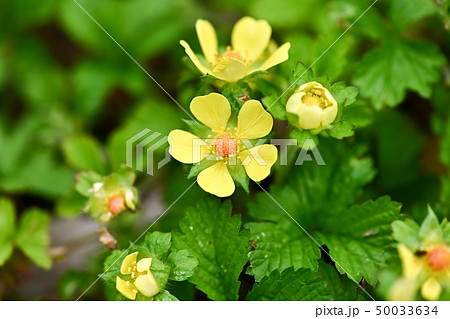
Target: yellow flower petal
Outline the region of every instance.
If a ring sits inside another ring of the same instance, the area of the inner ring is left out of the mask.
[[[217,36],[214,28],[210,22],[206,20],[199,19],[196,23],[196,30],[199,41],[203,52],[205,57],[211,65],[215,65],[218,53],[218,45]]]
[[[148,271],[150,268],[152,262],[152,258],[142,258],[137,264],[137,271],[141,273],[141,272]]]
[[[391,287],[388,294],[388,300],[393,301],[412,301],[415,295],[417,290],[417,286],[414,281],[405,278],[401,278],[395,282]]]
[[[123,295],[127,298],[131,300],[133,300],[136,298],[137,290],[134,284],[130,282],[124,280],[117,276],[116,279],[116,289]]]
[[[135,252],[125,257],[122,263],[120,271],[123,274],[131,274],[131,271],[133,268],[137,258],[138,252]]]
[[[323,118],[323,110],[318,106],[307,106],[299,109],[298,114],[297,112],[299,122],[299,126],[304,129],[316,129],[321,127],[323,125],[321,125]]]
[[[256,20],[250,17],[243,17],[235,24],[232,33],[231,41],[233,49],[239,52],[247,61],[252,62],[259,58],[267,47],[269,43],[271,35],[271,27],[267,21],[263,20]]]
[[[201,73],[206,74],[211,74],[211,70],[207,67],[202,64],[197,57],[190,47],[188,43],[183,40],[181,40],[180,43],[185,49],[185,51],[188,56],[194,64],[200,71]]]
[[[251,100],[244,103],[238,115],[237,134],[240,138],[251,139],[260,138],[267,135],[271,131],[273,124],[273,120],[271,115],[267,112],[264,109],[260,102],[256,100]]]
[[[423,264],[422,260],[415,256],[413,252],[403,244],[400,244],[398,247],[399,256],[402,262],[403,276],[408,279],[412,280],[416,280],[419,274],[423,268]]]
[[[212,71],[212,75],[220,79],[225,81],[234,82],[246,76],[247,74],[247,68],[245,64],[241,61],[237,59],[225,56],[221,58],[219,63],[216,65]]]
[[[202,171],[198,176],[197,179],[199,186],[204,190],[210,193],[219,197],[226,197],[232,195],[235,189],[235,185],[233,180],[224,161],[220,161],[215,164]]]
[[[190,107],[191,111],[196,118],[201,122],[212,129],[216,130],[221,131],[225,129],[231,114],[231,109],[230,105],[228,101],[223,95],[216,93],[211,93],[208,95],[196,97],[191,101]]]
[[[208,144],[198,137],[188,132],[181,130],[176,129],[170,132],[168,141],[170,146],[169,151],[172,157],[181,162],[187,164],[197,163],[201,161],[209,152],[206,146]]]
[[[424,298],[428,300],[437,300],[439,297],[441,293],[442,289],[440,284],[437,279],[433,276],[432,276],[423,284],[421,289],[421,293]]]
[[[289,58],[289,54],[288,54],[290,47],[290,43],[285,43],[274,52],[261,66],[253,71],[266,70],[272,67],[285,61]]]
[[[151,272],[149,271],[147,274],[138,276],[135,281],[135,283],[134,283],[136,287],[144,296],[148,297],[152,297],[160,292],[161,289],[158,283]]]
[[[276,162],[277,158],[277,149],[274,145],[264,144],[265,145],[260,145],[244,151],[240,152],[240,158],[243,164],[247,174],[249,178],[257,182],[258,182],[266,178],[270,173],[272,165]]]

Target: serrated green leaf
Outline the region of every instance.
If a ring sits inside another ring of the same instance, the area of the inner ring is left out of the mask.
[[[383,105],[395,106],[403,100],[408,89],[413,90],[423,97],[429,97],[431,93],[431,85],[439,80],[439,67],[443,65],[445,60],[437,47],[432,44],[421,42],[414,42],[403,40],[396,41],[388,41],[366,54],[361,61],[354,76],[354,84],[360,88],[361,95],[370,98],[376,109],[381,109]]]
[[[326,284],[326,291],[332,296],[332,300],[339,301],[357,300],[357,292],[358,286],[353,282],[345,276],[340,277],[336,269],[331,265],[324,262],[320,262],[319,269],[317,273],[320,277]]]
[[[190,253],[198,258],[199,262],[194,276],[189,279],[194,284],[210,298],[214,300],[237,300],[240,283],[238,279],[247,260],[247,254],[250,249],[247,231],[240,231],[241,225],[240,216],[236,215],[230,217],[231,205],[228,200],[221,205],[218,199],[206,198],[193,207],[188,208],[185,216],[180,222],[181,233],[174,233],[174,246],[178,249],[187,249]]]
[[[144,243],[152,257],[155,257],[161,260],[165,260],[166,258],[172,243],[171,244],[172,237],[171,233],[163,233],[157,231],[150,233],[148,233],[145,237]]]
[[[197,258],[191,255],[188,250],[182,250],[173,252],[168,256],[167,261],[168,265],[171,267],[169,279],[176,281],[181,281],[185,280],[194,275],[194,271],[198,264]]]
[[[257,282],[261,281],[263,277],[271,273],[275,270],[282,271],[293,266],[294,270],[301,268],[307,268],[317,270],[318,265],[317,261],[321,256],[320,248],[305,234],[292,233],[290,229],[292,225],[277,225],[273,223],[265,222],[267,223],[248,223],[244,226],[250,230],[250,240],[256,243],[256,250],[250,251],[249,258],[252,265],[248,268],[247,273],[254,276]],[[275,207],[278,208],[278,213],[283,214],[283,212],[279,212],[279,207]]]
[[[330,92],[337,102],[339,107],[339,108],[343,109],[349,105],[355,102],[358,94],[358,91],[356,87],[346,85],[345,82],[337,82],[332,85],[330,89]]]
[[[321,300],[331,300],[331,296],[325,290],[326,285],[315,272],[313,273],[309,270],[301,269],[296,271],[292,268],[289,268],[282,272],[283,273],[274,272],[268,277],[264,278],[259,284],[255,284],[248,296],[246,300],[271,301],[302,301],[306,300],[310,301]]]
[[[377,280],[376,273],[384,266],[389,253],[388,248],[391,241],[390,236],[390,225],[391,221],[399,218],[400,204],[391,201],[389,197],[385,196],[380,198],[375,201],[370,200],[363,203],[351,206],[345,213],[337,215],[327,219],[327,224],[322,225],[325,231],[319,236],[329,249],[330,256],[336,263],[337,269],[342,273],[347,273],[350,279],[359,282],[363,276],[373,286]]]
[[[342,139],[345,137],[349,137],[354,135],[354,131],[353,129],[354,127],[352,123],[345,121],[340,121],[332,125],[332,128],[328,130],[328,133],[333,137],[337,139]]]
[[[104,156],[101,149],[101,145],[92,137],[87,135],[77,135],[67,138],[63,143],[62,147],[66,160],[68,164],[79,170],[92,170],[99,173],[105,173],[105,161]]]
[[[51,259],[48,252],[48,247],[50,243],[50,237],[48,233],[49,230],[50,218],[49,214],[39,209],[31,209],[23,213],[25,214],[21,217],[20,226],[16,238],[17,246],[37,265],[45,269],[50,269],[51,265]]]

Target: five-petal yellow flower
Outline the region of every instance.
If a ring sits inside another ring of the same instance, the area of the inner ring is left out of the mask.
[[[257,182],[262,180],[270,174],[271,167],[277,161],[277,148],[273,145],[264,144],[252,147],[248,140],[264,137],[272,130],[273,120],[270,114],[266,112],[258,100],[250,100],[244,103],[237,117],[237,126],[234,128],[230,120],[231,114],[231,108],[229,102],[223,95],[216,93],[194,98],[190,105],[191,113],[202,123],[212,130],[207,139],[203,139],[183,130],[174,130],[169,133],[170,154],[179,161],[186,164],[197,163],[206,158],[214,163],[199,173],[197,179],[199,186],[208,192],[220,197],[230,196],[235,191],[235,185],[229,170],[229,165],[243,165],[249,178]]]
[[[135,300],[138,292],[147,297],[152,297],[160,292],[160,287],[150,270],[152,258],[143,258],[137,262],[138,251],[129,255],[123,260],[120,271],[122,275],[130,275],[132,280],[130,281],[124,280],[118,276],[116,278],[116,289],[128,299]]]
[[[220,52],[218,46],[217,36],[214,28],[209,21],[199,19],[196,23],[196,31],[204,56],[201,61],[192,50],[187,42],[183,40],[179,42],[185,49],[186,53],[202,74],[210,74],[224,81],[234,82],[256,71],[266,70],[287,60],[290,43],[286,43],[277,49],[268,57],[264,54],[269,45],[272,31],[270,26],[266,20],[256,20],[250,17],[242,17],[235,25],[232,31],[231,42],[232,46],[228,46],[225,52]]]

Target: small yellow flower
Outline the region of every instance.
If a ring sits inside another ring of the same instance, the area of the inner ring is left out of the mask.
[[[442,244],[425,247],[424,250],[414,253],[404,245],[400,244],[398,248],[399,255],[402,262],[403,275],[393,286],[390,291],[389,296],[389,300],[411,300],[419,288],[421,289],[421,295],[428,300],[437,300],[441,294],[442,286],[450,287],[450,248]]]
[[[204,61],[200,61],[187,42],[183,40],[179,42],[185,49],[186,53],[198,69],[204,74],[210,74],[219,79],[231,82],[234,82],[256,71],[266,70],[287,60],[290,43],[286,43],[277,49],[267,58],[264,54],[270,43],[271,31],[271,27],[266,20],[256,20],[250,17],[242,17],[235,25],[232,32],[231,41],[232,46],[228,46],[225,52],[219,52],[217,37],[214,27],[208,21],[199,19],[196,23],[196,31],[204,56]]]
[[[152,297],[160,292],[160,287],[150,270],[150,267],[152,262],[152,258],[143,258],[137,262],[138,251],[129,255],[123,260],[120,271],[122,275],[130,275],[132,280],[130,281],[124,280],[118,276],[116,278],[116,289],[128,299],[135,300],[138,292],[147,297]]]
[[[220,197],[230,196],[236,188],[228,167],[232,165],[243,165],[249,178],[255,181],[261,181],[270,174],[271,166],[277,161],[277,150],[275,146],[266,144],[252,147],[246,140],[260,138],[265,136],[271,131],[273,124],[273,119],[264,109],[259,101],[251,100],[244,103],[237,117],[237,126],[233,128],[229,121],[231,114],[231,109],[228,101],[223,95],[216,93],[194,98],[190,105],[191,113],[202,123],[211,129],[211,133],[207,139],[202,139],[188,132],[181,130],[174,130],[169,134],[170,154],[179,161],[187,164],[198,163],[206,157],[215,163],[199,173],[197,179],[199,186],[208,192]]]
[[[295,114],[298,116],[298,123],[299,127],[307,130],[316,129],[329,125],[335,120],[338,112],[338,106],[336,101],[327,89],[323,87],[320,83],[314,82],[309,82],[299,87],[289,99],[286,105],[287,112]]]

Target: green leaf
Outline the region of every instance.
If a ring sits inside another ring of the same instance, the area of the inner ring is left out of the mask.
[[[272,94],[272,95],[264,97],[262,100],[263,105],[266,107],[267,111],[271,113],[273,117],[274,117],[281,120],[285,120],[287,119],[285,106],[282,104],[278,94]]]
[[[308,150],[310,149],[309,145],[312,144],[309,142],[311,142],[316,146],[320,145],[319,144],[318,136],[310,132],[312,131],[306,130],[302,130],[296,129],[294,128],[290,133],[291,137],[297,140],[297,144],[299,148],[303,148]]]
[[[415,42],[403,40],[396,41],[388,41],[366,54],[361,61],[354,76],[354,84],[360,88],[361,95],[365,97],[370,98],[376,109],[381,109],[383,105],[395,106],[403,100],[408,89],[413,90],[423,97],[430,97],[433,84],[439,80],[439,68],[444,64],[445,60],[437,47],[433,44],[421,42]]]
[[[391,0],[390,5],[390,12],[391,20],[395,28],[400,32],[413,23],[427,16],[437,13],[437,5],[430,0]]]
[[[95,172],[91,171],[85,171],[87,172],[82,172],[78,174],[77,174],[76,178],[77,180],[75,185],[75,189],[82,195],[88,197],[92,194],[89,191],[93,186],[95,183],[99,183],[103,181],[102,176],[101,176]]]
[[[354,127],[352,123],[345,121],[340,121],[335,124],[333,124],[331,129],[327,131],[331,136],[337,139],[342,139],[345,137],[349,137],[354,135],[354,131],[353,129]]]
[[[301,269],[296,271],[292,268],[289,268],[282,272],[283,273],[274,272],[268,277],[264,278],[259,284],[255,284],[248,296],[246,300],[261,301],[302,301],[306,300],[311,301],[322,300],[331,300],[331,296],[325,290],[326,285],[315,272],[313,273],[309,270]]]
[[[192,165],[187,178],[190,179],[188,178],[196,177],[200,172],[213,165],[217,163],[217,161],[205,159],[204,158],[201,162],[197,163],[195,163]]]
[[[332,300],[341,301],[357,300],[357,293],[358,285],[356,284],[345,276],[340,276],[336,269],[331,265],[324,262],[320,262],[318,273],[320,277],[326,284],[326,291],[332,296]]]
[[[164,289],[165,290],[163,290],[153,297],[153,300],[156,301],[177,301],[179,300],[168,291]]]
[[[16,238],[17,245],[29,258],[33,260],[35,264],[45,269],[50,269],[51,265],[51,259],[48,253],[48,247],[50,243],[50,237],[48,233],[50,221],[50,217],[48,213],[42,210],[36,208],[26,211],[21,218],[20,226]]]
[[[105,161],[104,156],[102,152],[101,145],[92,137],[88,135],[77,135],[67,138],[63,143],[62,147],[66,160],[68,164],[79,170],[92,170],[99,173],[105,173]]]
[[[336,266],[340,273],[347,273],[350,279],[358,282],[364,277],[369,284],[374,285],[377,280],[376,273],[385,266],[386,257],[389,255],[388,249],[392,241],[390,237],[390,223],[394,220],[399,218],[400,204],[393,202],[386,196],[380,198],[375,201],[370,200],[363,203],[351,206],[347,211],[328,219],[328,224],[323,227],[325,231],[320,234],[320,237],[329,249],[330,256],[336,262]]]
[[[171,242],[172,237],[171,233],[163,233],[157,231],[149,233],[145,236],[145,244],[151,256],[157,258],[161,260],[165,260],[169,252],[172,243]]]
[[[0,198],[0,267],[4,264],[10,256],[13,250],[12,240],[14,235],[15,227],[15,210],[12,202],[6,198]]]
[[[194,275],[194,271],[198,264],[197,258],[191,255],[188,250],[181,250],[176,252],[172,251],[167,259],[167,263],[171,268],[169,279],[176,281],[181,281],[185,280]]]
[[[254,274],[257,281],[277,270],[281,271],[290,267],[306,267],[317,270],[317,261],[321,256],[319,246],[325,245],[329,249],[332,259],[341,265],[340,272],[344,269],[353,280],[359,281],[363,275],[372,285],[376,282],[376,274],[384,265],[391,252],[388,248],[392,245],[390,222],[399,218],[399,205],[385,196],[375,201],[368,201],[360,205],[349,206],[356,201],[362,192],[362,187],[374,177],[372,162],[369,158],[362,157],[360,149],[350,149],[343,145],[326,140],[319,148],[326,165],[318,165],[313,162],[306,162],[300,167],[294,166],[283,184],[270,187],[270,196],[263,192],[256,194],[256,200],[248,204],[249,215],[259,221],[246,224],[250,231],[250,237],[256,247],[249,255],[251,264],[249,273]],[[314,242],[305,232],[315,238]]]
[[[442,229],[436,216],[431,207],[428,207],[428,215],[422,223],[419,233],[420,241],[426,246],[432,245],[441,244],[443,240],[443,234]]]
[[[181,233],[174,233],[174,246],[178,249],[186,249],[200,261],[194,276],[189,279],[193,283],[213,300],[237,300],[240,283],[238,279],[247,260],[247,254],[250,249],[247,231],[240,231],[241,221],[238,215],[230,216],[232,206],[228,200],[221,205],[217,199],[206,198],[193,207],[187,208],[185,217],[180,222]]]
[[[404,221],[397,220],[392,223],[393,234],[392,235],[395,240],[408,246],[411,250],[415,251],[419,248],[421,244],[419,236],[419,232],[420,228],[415,221],[411,220],[412,219],[408,219]]]
[[[75,217],[79,215],[82,211],[86,203],[86,198],[79,193],[74,189],[57,200],[55,209],[58,215],[67,218]]]
[[[332,85],[330,89],[330,92],[337,102],[340,109],[343,109],[349,105],[355,102],[358,94],[358,91],[356,87],[350,86],[346,86],[345,82],[337,82]]]
[[[361,127],[365,127],[371,124],[374,120],[374,113],[373,109],[364,103],[358,102],[346,107],[343,111],[342,116],[342,120],[346,121],[351,123],[358,128]]]
[[[307,235],[296,232],[292,233],[292,224],[287,224],[279,225],[268,222],[263,223],[248,223],[244,226],[250,230],[250,240],[256,243],[256,249],[249,252],[249,258],[252,265],[248,268],[247,273],[254,276],[257,282],[261,281],[264,276],[270,274],[275,270],[282,271],[291,267],[295,270],[302,268],[307,268],[317,270],[318,265],[317,261],[321,256],[320,248]],[[258,209],[262,207],[254,207],[250,206],[249,209],[253,214]],[[272,208],[276,210],[278,214],[284,214],[278,206]],[[273,205],[265,202],[266,205]],[[297,203],[292,202],[293,206]],[[257,194],[266,196],[266,194]]]

